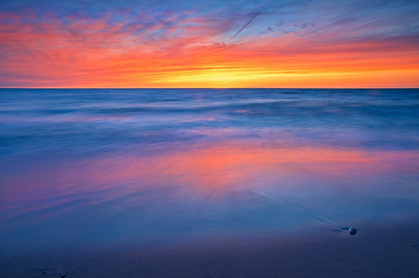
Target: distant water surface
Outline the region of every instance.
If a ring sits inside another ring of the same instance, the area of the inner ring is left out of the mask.
[[[370,222],[389,226],[394,219],[419,219],[419,90],[359,90],[237,89],[125,89],[63,90],[1,89],[0,98],[0,244],[17,250],[50,244],[111,245],[121,241],[153,245],[202,238],[220,238],[229,237],[255,239],[263,235],[284,235],[303,232],[307,228],[328,232],[345,232],[342,228]]]

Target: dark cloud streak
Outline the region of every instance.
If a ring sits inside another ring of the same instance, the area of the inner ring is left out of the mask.
[[[239,35],[256,17],[262,13],[260,12],[257,13],[242,27],[233,37],[228,40],[228,42],[229,42]]]

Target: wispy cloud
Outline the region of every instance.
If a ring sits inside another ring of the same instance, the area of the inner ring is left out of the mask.
[[[268,1],[214,1],[207,3],[200,1],[156,1],[93,1],[71,0],[57,2],[46,0],[41,3],[27,0],[5,0],[0,9],[0,86],[128,87],[213,86],[215,81],[224,86],[308,86],[316,86],[318,77],[323,76],[328,84],[335,84],[337,79],[344,85],[362,86],[365,76],[373,78],[377,85],[384,84],[418,86],[419,74],[419,23],[416,18],[419,8],[419,4],[414,1],[298,1],[278,1],[273,4]],[[196,82],[188,80],[187,76],[194,76]],[[247,74],[252,83],[242,77]],[[342,74],[346,76],[350,82],[342,79]]]

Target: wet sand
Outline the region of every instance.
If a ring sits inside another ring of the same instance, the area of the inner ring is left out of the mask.
[[[419,131],[417,123],[419,116],[419,90],[292,90],[273,89],[219,90],[134,90],[2,90],[5,101],[0,111],[0,277],[319,277],[419,277]],[[358,229],[355,235],[349,235],[348,227]]]
[[[238,236],[225,234],[216,238],[212,236],[190,239],[180,242],[140,244],[123,241],[109,245],[96,246],[67,244],[63,245],[56,243],[52,246],[47,245],[19,250],[10,247],[1,249],[0,265],[1,277],[61,277],[62,273],[69,277],[419,277],[419,225],[409,218],[402,221],[393,220],[389,226],[378,222],[357,220],[355,224],[360,231],[352,236],[345,232],[320,223],[307,228],[293,231],[284,231],[280,229],[265,234]]]

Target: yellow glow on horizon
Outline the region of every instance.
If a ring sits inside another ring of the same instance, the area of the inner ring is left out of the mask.
[[[295,32],[256,32],[241,35],[236,40],[229,40],[232,25],[220,24],[218,31],[214,29],[214,20],[205,16],[185,18],[176,24],[177,28],[170,28],[160,23],[148,26],[124,25],[115,22],[111,23],[107,18],[81,19],[64,23],[60,17],[51,17],[47,23],[40,19],[37,25],[24,21],[25,15],[18,17],[3,13],[4,25],[0,27],[0,37],[4,43],[0,73],[0,86],[7,87],[55,88],[241,88],[362,88],[419,88],[419,55],[416,38],[410,34],[386,36],[360,36],[350,28],[348,33],[337,32],[334,28],[314,32],[318,27],[313,26],[312,33],[305,28]],[[373,25],[365,28],[375,34],[377,26]]]
[[[276,87],[281,88],[324,88],[331,84],[331,87],[342,88],[358,88],[360,83],[364,87],[378,88],[377,84],[381,84],[376,80],[388,80],[384,87],[401,87],[397,84],[392,85],[392,80],[396,79],[404,81],[405,87],[415,87],[419,76],[419,71],[388,71],[376,72],[372,71],[358,72],[330,72],[308,73],[292,73],[281,71],[270,70],[228,69],[210,69],[212,70],[189,71],[176,72],[176,74],[168,73],[163,77],[157,79],[150,83],[152,88],[154,84],[164,87],[201,88],[201,87],[220,88],[249,88],[256,87],[260,88],[265,87],[272,88]]]

